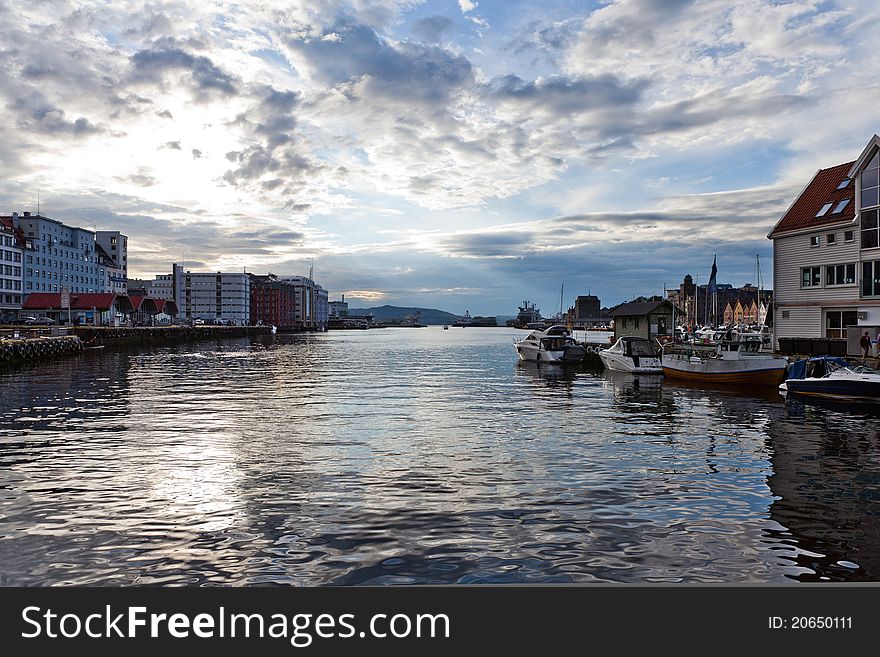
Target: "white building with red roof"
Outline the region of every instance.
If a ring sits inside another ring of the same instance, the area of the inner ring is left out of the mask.
[[[780,339],[813,338],[848,339],[853,344],[851,332],[869,330],[873,339],[880,324],[880,184],[880,137],[874,135],[856,160],[818,171],[767,236],[773,241],[774,271],[774,331],[778,346]]]

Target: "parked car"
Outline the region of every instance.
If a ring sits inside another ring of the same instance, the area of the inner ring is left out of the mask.
[[[55,320],[51,318],[47,317],[27,317],[24,323],[28,326],[50,326],[55,324]]]
[[[205,323],[205,321],[204,320],[200,318],[197,318],[193,320],[193,325],[204,325]]]

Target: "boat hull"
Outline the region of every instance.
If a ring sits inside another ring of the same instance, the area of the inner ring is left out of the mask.
[[[528,362],[573,363],[581,362],[585,356],[586,350],[581,347],[574,348],[570,347],[565,350],[553,351],[543,350],[528,344],[522,345],[517,343],[516,348],[520,360]]]
[[[831,378],[823,378],[821,379],[790,379],[785,382],[787,392],[799,395],[822,397],[832,399],[870,401],[880,403],[880,382],[870,381],[835,380]]]
[[[633,357],[608,352],[604,350],[599,352],[599,356],[606,368],[613,371],[642,374],[663,374],[663,369],[660,364],[659,359],[647,357],[639,357],[639,363],[637,366]]]
[[[665,356],[661,359],[664,376],[691,381],[699,381],[727,385],[746,385],[777,386],[782,382],[787,363],[785,359],[774,358],[751,361],[712,359],[697,362]]]

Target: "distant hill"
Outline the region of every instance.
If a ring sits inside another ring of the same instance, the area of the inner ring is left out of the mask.
[[[375,321],[380,322],[403,319],[405,316],[413,314],[417,312],[421,312],[421,323],[431,325],[451,324],[461,317],[460,316],[444,311],[436,309],[409,307],[400,307],[388,305],[368,308],[350,308],[349,313],[355,315],[360,315],[373,314]]]

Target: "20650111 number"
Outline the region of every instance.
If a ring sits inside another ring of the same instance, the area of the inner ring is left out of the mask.
[[[779,616],[770,616],[768,622],[769,629],[852,629],[852,617],[812,616],[793,616],[787,619]]]

